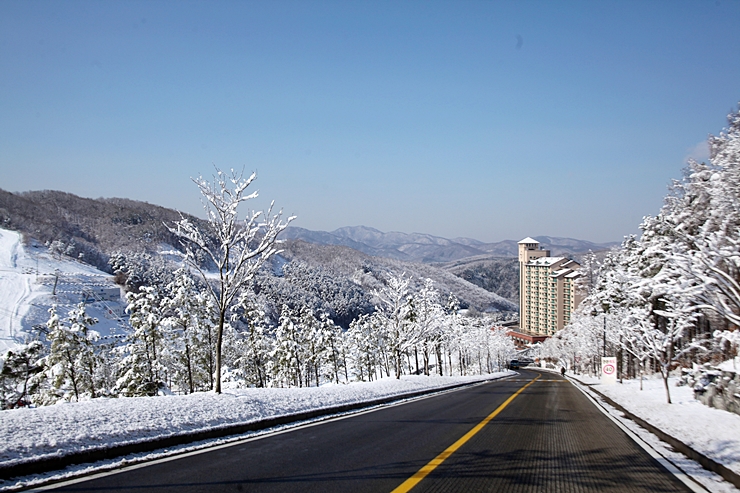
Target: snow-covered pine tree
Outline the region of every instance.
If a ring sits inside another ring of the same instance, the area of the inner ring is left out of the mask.
[[[199,291],[188,269],[183,267],[175,271],[173,281],[164,289],[167,294],[162,300],[161,305],[163,313],[162,326],[167,328],[163,335],[162,359],[168,370],[169,377],[179,389],[185,389],[192,394],[196,389],[211,388],[212,365],[207,362],[212,359],[213,346],[209,341],[210,321],[207,317],[210,313],[206,305],[206,301]]]
[[[162,300],[156,288],[142,285],[138,293],[131,292],[127,294],[128,303],[127,310],[133,330],[128,336],[125,344],[119,350],[123,356],[119,363],[119,377],[116,383],[116,391],[125,396],[149,396],[156,395],[162,385],[165,369],[160,360],[160,353],[163,336],[162,326],[164,319],[161,308]]]
[[[47,322],[48,336],[50,343],[49,354],[47,358],[51,384],[57,397],[63,399],[70,399],[73,395],[77,402],[83,396],[96,397],[96,366],[100,363],[94,344],[99,338],[99,334],[90,328],[99,321],[87,315],[84,303],[80,303],[77,307],[69,312],[66,322],[61,320],[56,312],[56,305],[52,306],[49,311],[50,317]]]
[[[401,274],[400,276],[392,275],[388,278],[387,283],[373,293],[378,301],[375,314],[382,322],[386,331],[388,349],[393,362],[396,378],[400,379],[405,351],[410,347],[409,342],[413,340],[410,335],[412,308],[410,301],[410,279]]]
[[[358,377],[360,381],[365,381],[365,375],[369,381],[372,381],[376,372],[376,366],[378,346],[376,343],[375,333],[370,315],[363,314],[352,322],[347,332],[349,358],[354,374]]]
[[[340,373],[343,367],[345,383],[348,381],[348,375],[346,357],[347,344],[344,331],[332,321],[328,314],[322,313],[319,318],[323,334],[324,348],[324,355],[327,361],[327,368],[324,375],[330,382],[333,379],[335,383],[339,384],[340,380]]]
[[[44,363],[45,346],[39,341],[32,341],[28,343],[6,351],[0,358],[0,409],[9,409],[31,405],[32,396],[36,393],[41,382],[40,376],[45,368]]]
[[[244,291],[239,298],[239,305],[241,309],[241,319],[245,322],[246,330],[241,334],[242,346],[242,351],[235,363],[243,370],[247,383],[260,387],[268,387],[269,369],[271,367],[270,356],[274,349],[274,339],[270,333],[265,312],[257,303],[252,292]]]
[[[273,380],[277,382],[279,386],[292,386],[303,387],[304,383],[303,378],[304,373],[306,346],[305,336],[300,325],[300,314],[291,309],[287,305],[283,305],[280,316],[280,322],[275,331],[275,345],[271,357],[274,363],[274,373]]]

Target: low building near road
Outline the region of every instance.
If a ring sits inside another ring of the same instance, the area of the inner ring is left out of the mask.
[[[545,335],[535,335],[528,333],[522,332],[518,327],[510,329],[506,334],[512,339],[515,345],[519,349],[521,349],[529,347],[534,344],[543,342],[549,337]]]

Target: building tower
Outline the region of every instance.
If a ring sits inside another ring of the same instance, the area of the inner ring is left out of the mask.
[[[538,241],[528,237],[518,242],[520,274],[520,333],[547,337],[562,329],[570,320],[571,314],[580,302],[580,297],[576,291],[575,280],[579,275],[577,271],[580,266],[576,261],[563,257],[550,257],[550,251],[540,249]]]

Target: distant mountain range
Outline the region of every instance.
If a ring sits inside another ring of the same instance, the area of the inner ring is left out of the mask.
[[[282,261],[298,261],[314,267],[327,268],[338,276],[338,281],[351,278],[370,293],[389,272],[404,273],[417,279],[432,278],[443,294],[455,293],[464,305],[482,312],[495,311],[515,313],[518,296],[517,240],[509,240],[496,243],[487,243],[468,238],[448,239],[427,234],[385,233],[369,227],[359,226],[341,228],[331,232],[313,231],[297,227],[289,227],[281,236],[286,241]],[[170,250],[180,247],[178,239],[164,226],[173,223],[181,217],[177,211],[147,203],[124,199],[89,199],[58,191],[40,191],[15,194],[0,189],[0,227],[21,232],[26,243],[30,244],[32,238],[41,244],[54,245],[58,252],[110,272],[109,257],[115,252],[147,252],[156,255],[163,249]],[[604,251],[617,243],[599,244],[581,240],[540,236],[537,240],[554,255],[571,255],[576,258],[589,251]],[[191,217],[192,221],[204,226],[203,220]]]
[[[367,226],[345,227],[329,232],[315,231],[291,226],[283,232],[281,237],[285,239],[297,239],[320,245],[339,245],[349,247],[369,255],[396,259],[411,262],[434,263],[441,262],[445,263],[466,258],[481,256],[490,257],[517,257],[517,240],[508,240],[492,243],[487,243],[469,238],[460,238],[448,239],[427,234],[392,232],[385,233]],[[553,256],[580,255],[590,250],[595,252],[609,249],[619,244],[618,242],[596,243],[578,239],[542,236],[533,237],[540,242],[542,247],[550,250]]]

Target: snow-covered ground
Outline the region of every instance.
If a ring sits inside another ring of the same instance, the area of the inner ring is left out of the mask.
[[[0,354],[22,343],[31,332],[34,325],[43,324],[48,318],[48,310],[52,304],[58,304],[60,316],[65,316],[67,311],[84,299],[88,301],[88,314],[100,320],[94,329],[104,336],[121,333],[119,317],[123,315],[124,305],[122,301],[97,301],[94,294],[101,289],[112,290],[118,289],[111,276],[90,266],[64,257],[56,258],[42,245],[33,242],[29,247],[24,247],[19,233],[0,228]],[[56,294],[52,295],[56,283]]]
[[[380,398],[463,383],[504,377],[515,372],[503,372],[496,374],[470,377],[406,376],[400,379],[390,378],[372,382],[293,389],[250,389],[230,390],[220,395],[212,393],[200,393],[178,396],[101,399],[36,408],[22,408],[0,412],[0,462],[7,464],[19,463],[84,450],[142,441],[226,425],[252,422],[274,417],[346,404],[371,401]],[[0,481],[0,487],[12,487],[14,483]],[[27,477],[23,483],[30,484]]]
[[[20,242],[20,234],[0,229],[0,353],[15,346],[18,338],[24,330],[21,322],[34,298],[40,293],[32,289],[33,276],[25,267],[27,258]]]
[[[740,474],[740,415],[708,407],[694,399],[692,390],[686,386],[676,387],[677,378],[671,377],[669,381],[672,404],[667,404],[665,388],[660,376],[644,379],[642,392],[639,379],[633,380],[624,380],[622,384],[605,385],[600,383],[599,379],[583,375],[568,375],[591,386],[617,403],[630,412],[717,462]],[[713,491],[737,491],[727,483],[723,484],[715,477],[716,484],[709,488]],[[685,463],[691,462],[678,458]]]

